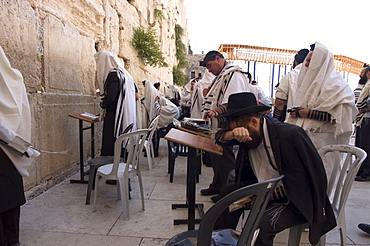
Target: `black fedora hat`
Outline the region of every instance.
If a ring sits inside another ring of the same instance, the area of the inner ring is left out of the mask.
[[[245,115],[261,112],[262,112],[272,108],[271,107],[263,105],[258,105],[257,102],[256,98],[254,94],[249,92],[240,92],[242,93],[238,93],[230,95],[228,99],[227,110],[227,111],[219,115],[215,116],[217,118],[223,118],[221,117],[230,118],[234,118]]]

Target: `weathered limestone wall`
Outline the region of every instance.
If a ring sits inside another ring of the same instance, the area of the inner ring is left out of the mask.
[[[0,0],[0,43],[13,67],[20,70],[24,78],[29,97],[32,113],[32,144],[39,149],[60,153],[44,153],[38,157],[29,170],[31,176],[24,179],[26,191],[36,187],[46,188],[72,172],[78,169],[79,154],[78,139],[78,120],[67,116],[70,114],[84,112],[99,113],[98,99],[93,96],[96,88],[94,52],[96,53],[95,47],[116,53],[124,62],[126,69],[130,72],[140,89],[142,80],[147,79],[154,82],[172,83],[172,67],[176,64],[175,49],[175,24],[181,25],[187,34],[187,24],[184,4],[184,0],[74,0],[65,1],[55,0]],[[155,29],[169,68],[162,68],[145,66],[139,58],[130,43],[134,28],[140,25],[146,27],[151,26]],[[90,137],[86,130],[84,134],[85,147],[84,152],[85,159],[90,155],[89,143]],[[99,122],[96,126],[96,152],[100,149],[101,126]],[[161,21],[157,20],[153,14],[155,9],[161,10],[165,18]],[[188,47],[188,38],[184,35],[183,41]]]

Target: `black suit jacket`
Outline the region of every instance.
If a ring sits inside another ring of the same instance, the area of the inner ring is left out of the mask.
[[[287,196],[305,217],[310,225],[310,230],[309,239],[312,244],[316,244],[322,235],[333,229],[336,225],[335,217],[329,200],[326,193],[327,187],[327,182],[326,173],[321,159],[315,147],[305,132],[301,127],[281,122],[270,117],[261,116],[267,126],[270,142],[279,173],[284,175],[283,182]],[[235,141],[231,141],[225,144],[240,144],[238,155],[236,161],[236,172],[237,174],[241,164],[250,166],[249,160],[245,158],[248,153],[248,149],[244,145]],[[216,140],[226,132],[223,130],[216,134]]]

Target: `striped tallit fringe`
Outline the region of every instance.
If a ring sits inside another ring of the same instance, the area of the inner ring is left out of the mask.
[[[126,80],[125,76],[121,70],[117,70],[117,75],[119,79],[120,83],[120,92],[117,104],[115,121],[115,125],[114,134],[116,138],[121,134],[123,130],[122,127],[122,120],[124,116],[124,106],[125,92],[126,88],[125,81]]]

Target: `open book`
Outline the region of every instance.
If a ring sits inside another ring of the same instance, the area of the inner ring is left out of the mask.
[[[252,196],[248,196],[240,199],[236,201],[229,206],[229,212],[232,212],[242,208],[250,209],[251,208],[254,196],[253,194]]]
[[[86,112],[85,113],[81,113],[81,116],[94,120],[98,119],[99,117],[99,116]]]

